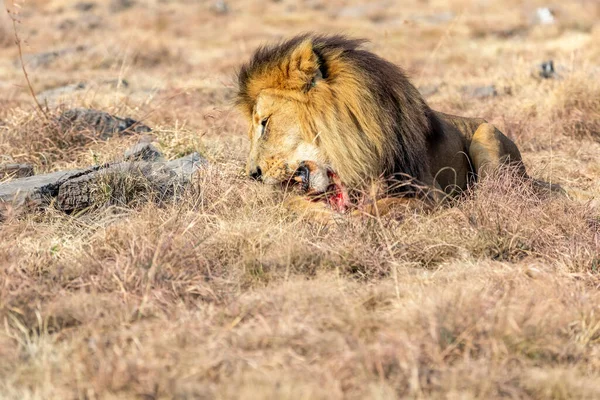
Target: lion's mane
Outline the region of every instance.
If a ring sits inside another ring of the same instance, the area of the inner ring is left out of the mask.
[[[318,144],[320,149],[328,156],[342,180],[348,185],[359,185],[367,179],[381,176],[402,179],[407,175],[420,181],[429,171],[427,152],[428,144],[434,142],[439,122],[418,91],[408,80],[403,71],[397,66],[362,48],[365,41],[352,39],[342,36],[326,36],[304,34],[278,44],[259,48],[249,62],[243,65],[238,74],[238,86],[237,103],[250,118],[258,95],[263,90],[275,91],[284,96],[295,99],[301,105],[298,118],[302,131]],[[316,73],[321,79],[315,83]]]

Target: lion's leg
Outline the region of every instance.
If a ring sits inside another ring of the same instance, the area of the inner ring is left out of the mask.
[[[483,123],[478,128],[473,135],[469,151],[469,155],[473,165],[473,168],[479,179],[483,179],[498,168],[505,163],[509,163],[518,167],[521,173],[525,173],[524,167],[521,161],[521,155],[516,145],[493,125],[489,123]]]
[[[516,167],[516,171],[518,175],[526,179],[537,189],[563,194],[565,193],[560,185],[546,182],[532,178],[527,174],[523,163],[521,155],[515,143],[498,130],[494,125],[487,123],[482,123],[474,133],[469,150],[469,154],[475,171],[479,180],[483,179],[502,165],[510,165]]]

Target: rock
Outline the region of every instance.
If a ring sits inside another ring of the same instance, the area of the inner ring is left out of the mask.
[[[434,84],[430,85],[427,85],[419,86],[418,89],[422,96],[427,97],[429,97],[439,92],[439,85],[435,85]]]
[[[63,171],[23,178],[0,184],[0,202],[11,203],[20,206],[25,205],[35,208],[44,208],[54,202],[57,208],[66,212],[78,211],[93,206],[134,200],[138,197],[144,199],[148,197],[158,200],[166,200],[190,182],[194,174],[208,162],[197,153],[193,153],[182,158],[167,162],[138,161],[122,162],[96,166],[86,169]]]
[[[37,97],[43,102],[51,102],[55,99],[80,91],[84,90],[86,88],[86,84],[82,82],[79,83],[71,84],[50,89],[44,91],[39,93]]]
[[[554,80],[558,80],[563,79],[564,75],[568,73],[568,70],[563,66],[559,64],[555,64],[553,60],[547,60],[537,65],[531,69],[531,76],[535,79],[540,81],[550,79]]]
[[[518,37],[522,37],[526,36],[529,31],[529,27],[525,25],[519,26],[511,28],[494,30],[490,33],[497,37],[503,39],[508,39]]]
[[[108,85],[113,88],[115,88],[115,89],[120,87],[124,88],[128,88],[129,86],[129,82],[125,79],[117,78],[115,79],[109,79],[102,82],[100,82],[104,85]]]
[[[368,18],[376,14],[382,13],[386,11],[387,6],[381,3],[372,2],[372,3],[362,4],[358,5],[342,7],[338,10],[337,15],[338,18]]]
[[[229,12],[229,8],[228,4],[224,1],[223,0],[219,0],[214,2],[211,8],[213,12],[220,15],[224,15],[228,13]]]
[[[208,165],[208,161],[204,158],[198,153],[194,152],[184,157],[174,160],[170,161],[166,163],[167,167],[174,171],[181,182],[186,182],[190,180],[193,176],[199,169]]]
[[[488,85],[486,86],[462,86],[461,90],[464,94],[470,97],[477,98],[481,99],[482,98],[494,97],[498,95],[495,85]]]
[[[22,58],[26,66],[26,67],[34,69],[40,67],[47,67],[51,64],[56,60],[67,56],[82,52],[86,50],[86,46],[76,46],[78,47],[69,48],[47,52],[39,53],[30,55],[26,55]],[[18,58],[14,63],[16,67],[20,67],[20,61]]]
[[[126,204],[141,196],[163,201],[172,196],[180,189],[189,184],[193,176],[207,162],[197,152],[185,157],[168,162],[125,162],[113,164],[105,168],[70,179],[61,184],[57,196],[57,207],[64,212],[73,212],[97,205],[110,204]]]
[[[32,176],[34,175],[34,170],[32,165],[28,164],[0,164],[0,180],[8,178],[22,178]]]
[[[538,74],[539,72],[539,77],[546,79],[556,78],[557,77],[555,69],[553,60],[549,60],[544,62],[540,64]]]
[[[457,16],[453,12],[449,11],[443,12],[433,14],[429,14],[413,16],[409,19],[418,22],[422,22],[434,25],[437,25],[447,23],[453,20]]]
[[[158,148],[157,148],[150,142],[141,141],[127,150],[124,155],[124,161],[161,161],[164,159],[163,155]]]
[[[58,196],[58,190],[61,184],[70,178],[78,176],[87,170],[70,170],[68,171],[60,171],[42,175],[39,175],[13,180],[9,182],[0,184],[0,202],[12,202],[18,205],[22,205],[27,202],[35,207],[43,207],[47,206],[52,198]]]
[[[120,12],[130,8],[136,4],[135,0],[112,0],[110,4],[110,10],[113,12]]]
[[[131,118],[121,118],[102,111],[82,108],[75,108],[63,112],[57,121],[63,129],[90,130],[94,131],[99,134],[102,139],[106,139],[112,136],[116,133],[129,133],[133,132],[138,133],[146,133],[151,132],[151,128]]]
[[[545,25],[550,25],[555,23],[555,17],[554,13],[550,8],[546,7],[536,8],[535,19],[535,21],[540,24]]]
[[[57,208],[68,213],[81,210],[95,205],[114,204],[124,205],[142,196],[150,196],[165,199],[173,194],[178,184],[177,174],[162,163],[142,162],[122,162],[75,177],[66,181],[59,186],[56,201]]]
[[[56,87],[40,92],[37,96],[43,103],[47,103],[51,105],[57,105],[62,99],[78,93],[84,92],[87,90],[108,89],[112,90],[120,88],[128,88],[129,84],[127,80],[121,79],[110,79],[98,83],[92,82],[87,83],[85,82],[80,82]]]
[[[92,2],[90,2],[82,1],[75,4],[74,8],[79,11],[84,12],[90,11],[96,7],[96,3]]]
[[[306,0],[305,3],[307,7],[313,10],[321,11],[326,9],[326,5],[328,4],[322,0]]]
[[[100,16],[92,14],[86,14],[81,16],[76,19],[68,18],[63,21],[58,25],[58,29],[65,31],[70,31],[74,29],[93,30],[98,28],[102,26],[104,21]]]

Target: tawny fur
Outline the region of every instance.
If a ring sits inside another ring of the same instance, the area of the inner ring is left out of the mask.
[[[484,176],[504,164],[515,164],[522,175],[526,176],[519,151],[516,145],[495,127],[484,120],[452,116],[431,110],[418,91],[408,80],[400,68],[361,48],[364,41],[337,36],[302,35],[274,46],[259,48],[249,62],[240,69],[237,102],[251,124],[250,131],[251,149],[248,165],[249,172],[260,171],[265,181],[271,183],[286,180],[301,161],[312,161],[335,171],[346,186],[352,189],[363,189],[373,181],[383,178],[388,182],[388,195],[412,196],[419,192],[422,198],[437,199],[462,191],[476,175]],[[415,188],[425,186],[425,194]]]

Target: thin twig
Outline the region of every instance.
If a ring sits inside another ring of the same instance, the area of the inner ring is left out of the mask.
[[[23,73],[27,83],[31,97],[32,97],[39,111],[47,121],[49,117],[47,113],[39,102],[32,84],[29,78],[25,65],[23,57],[23,53],[22,49],[21,40],[18,34],[17,27],[17,19],[10,10],[6,9],[7,12],[12,21],[13,25],[13,30],[15,39],[15,43],[18,49],[19,59]]]

